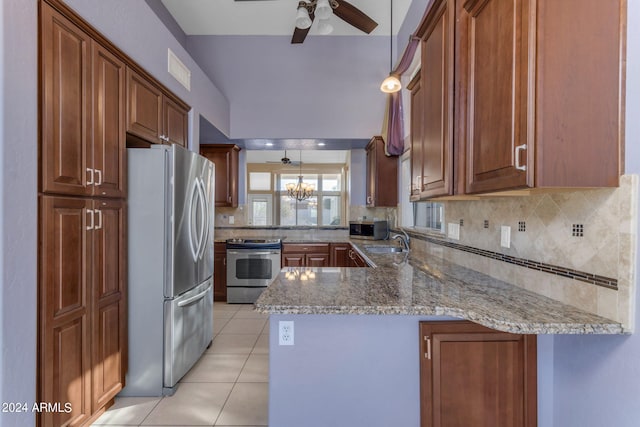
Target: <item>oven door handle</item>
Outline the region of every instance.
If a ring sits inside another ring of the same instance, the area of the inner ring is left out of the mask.
[[[227,250],[227,254],[238,255],[236,254],[249,255],[257,256],[268,255],[278,255],[281,254],[277,251],[256,252],[252,250],[243,250],[241,251]]]

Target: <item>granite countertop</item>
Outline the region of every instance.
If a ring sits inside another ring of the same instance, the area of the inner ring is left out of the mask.
[[[285,268],[256,302],[256,309],[261,312],[275,314],[343,314],[386,315],[390,314],[451,316],[471,321],[499,331],[524,334],[622,334],[623,329],[621,324],[581,310],[441,259],[433,259],[413,254],[372,254],[363,247],[375,242],[350,241],[376,267],[366,268]],[[304,279],[286,273],[290,271],[313,271],[315,276]]]

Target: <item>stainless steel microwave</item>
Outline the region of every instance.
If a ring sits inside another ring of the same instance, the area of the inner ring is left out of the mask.
[[[381,240],[388,239],[389,231],[388,221],[384,220],[378,221],[351,221],[349,224],[350,237],[362,238],[364,239]]]

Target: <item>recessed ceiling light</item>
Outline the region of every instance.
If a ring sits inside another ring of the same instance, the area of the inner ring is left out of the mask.
[[[324,146],[327,145],[323,142],[320,142],[319,141],[318,146]]]
[[[271,142],[267,142],[266,144],[265,142],[265,146],[271,146],[275,145]]]

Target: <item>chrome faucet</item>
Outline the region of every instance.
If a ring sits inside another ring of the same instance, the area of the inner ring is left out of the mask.
[[[391,235],[392,239],[396,239],[400,240],[403,246],[406,249],[407,253],[410,249],[409,245],[410,239],[410,238],[406,232],[402,229],[400,229],[401,234],[395,234]]]

